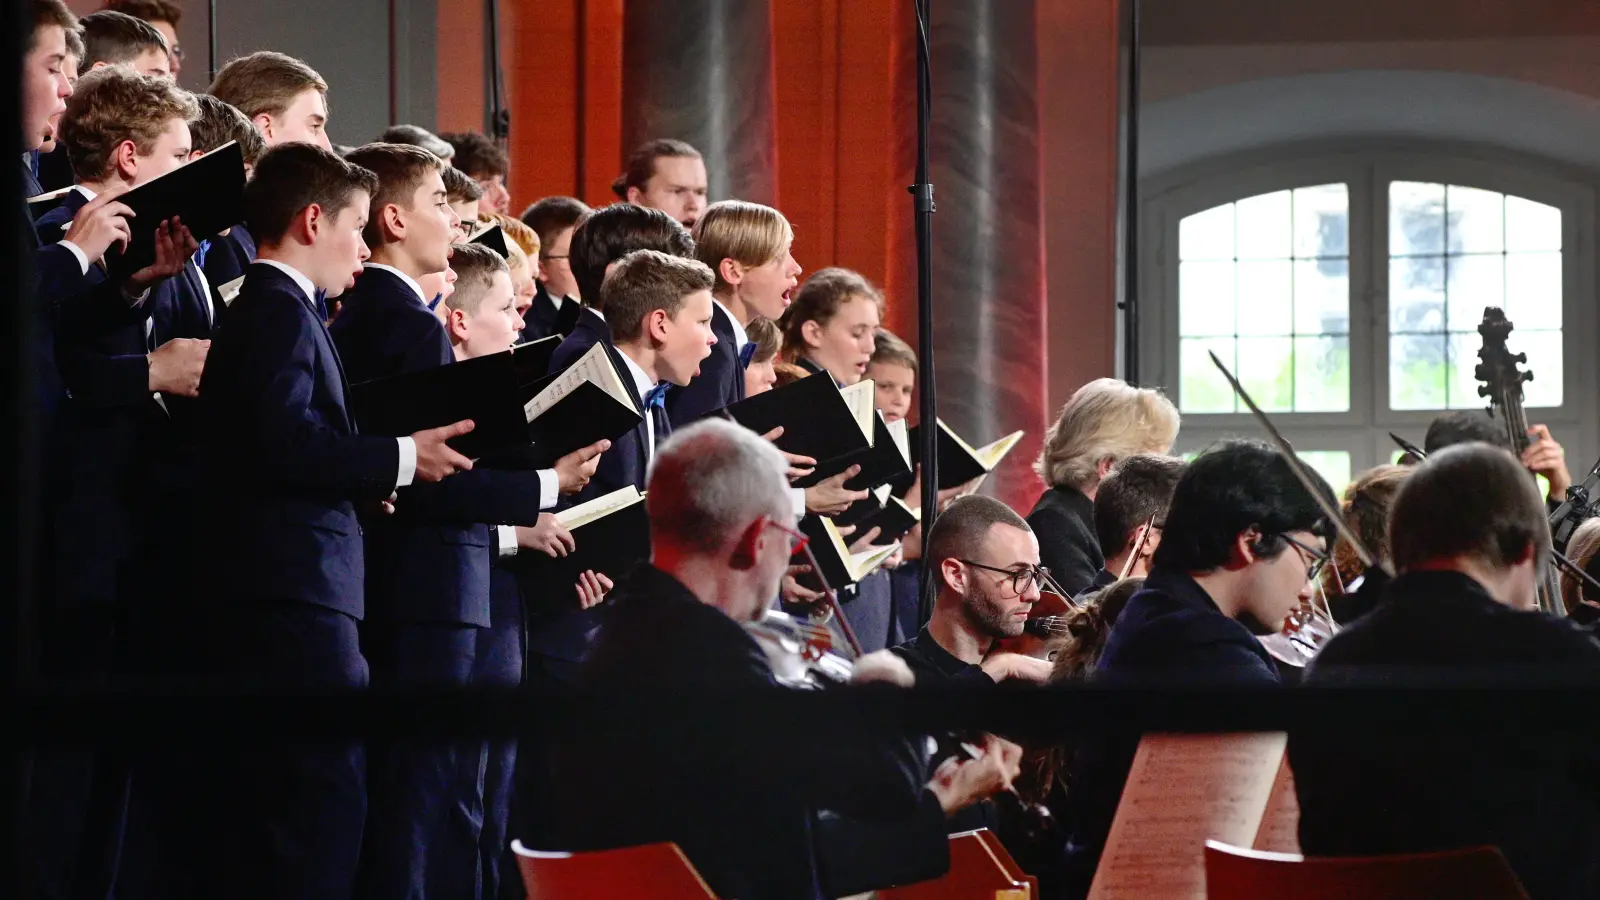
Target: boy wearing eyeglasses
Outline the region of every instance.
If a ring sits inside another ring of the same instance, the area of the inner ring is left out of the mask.
[[[1143,587],[1128,603],[1109,635],[1094,677],[1101,681],[1185,686],[1201,682],[1264,686],[1281,684],[1276,664],[1256,636],[1277,632],[1287,616],[1308,598],[1313,575],[1325,560],[1331,526],[1279,450],[1255,441],[1227,441],[1207,451],[1188,464],[1174,491],[1152,567]],[[1073,766],[1066,824],[1071,833],[1064,856],[1066,897],[1086,897],[1140,739],[1137,734],[1120,734],[1085,743]],[[1330,487],[1308,470],[1319,491],[1330,504],[1337,502]]]

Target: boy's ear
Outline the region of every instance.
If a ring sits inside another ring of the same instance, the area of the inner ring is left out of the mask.
[[[118,143],[112,152],[111,163],[116,173],[132,178],[136,174],[138,154],[137,147],[132,140],[125,140]]]
[[[266,140],[270,141],[272,137],[273,124],[271,116],[266,113],[259,113],[251,119],[252,123]]]
[[[406,235],[407,225],[403,211],[398,204],[383,204],[378,213],[381,233],[386,242],[398,242],[403,241]]]
[[[802,323],[801,330],[801,334],[804,341],[808,346],[815,347],[821,347],[821,335],[822,327],[817,320],[813,319]]]
[[[636,205],[642,205],[642,200],[644,195],[641,189],[635,186],[631,186],[626,189],[626,197],[627,202]]]
[[[310,244],[314,242],[326,223],[324,211],[319,204],[312,203],[300,211],[291,222],[291,234],[300,239],[303,243]]]
[[[447,331],[453,342],[460,343],[465,341],[468,336],[468,329],[466,323],[466,314],[463,310],[445,305],[445,322]]]
[[[648,336],[658,341],[664,341],[666,336],[666,328],[669,318],[664,309],[657,308],[649,311],[645,319],[645,329]]]
[[[728,284],[736,286],[741,283],[745,272],[744,266],[734,259],[723,258],[718,265],[719,274],[722,280]]]

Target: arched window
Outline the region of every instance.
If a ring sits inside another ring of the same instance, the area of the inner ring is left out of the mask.
[[[1530,421],[1547,423],[1568,449],[1569,464],[1578,476],[1597,452],[1595,351],[1593,190],[1580,180],[1558,180],[1526,167],[1432,156],[1372,153],[1192,172],[1146,190],[1142,345],[1153,370],[1143,379],[1166,386],[1184,414],[1178,449],[1189,453],[1223,437],[1260,435],[1208,358],[1212,351],[1225,361],[1306,458],[1339,488],[1351,474],[1397,455],[1390,431],[1419,444],[1431,418],[1443,409],[1484,408],[1474,375],[1484,308],[1501,307],[1514,325],[1511,349],[1527,353],[1534,380],[1524,387]]]

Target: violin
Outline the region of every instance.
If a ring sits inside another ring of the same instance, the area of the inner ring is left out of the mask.
[[[807,689],[816,689],[849,682],[854,671],[853,658],[839,653],[832,630],[825,624],[818,624],[795,617],[778,610],[768,610],[760,620],[746,624],[746,629],[766,653],[775,678],[785,686]]]

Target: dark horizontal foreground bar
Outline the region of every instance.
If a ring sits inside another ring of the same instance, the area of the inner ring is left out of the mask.
[[[976,690],[931,687],[905,691],[878,686],[818,691],[682,694],[645,691],[630,694],[540,693],[511,690],[301,695],[54,688],[22,694],[18,717],[23,735],[36,739],[188,740],[220,737],[271,737],[431,735],[499,735],[584,728],[615,732],[618,738],[643,728],[682,728],[688,740],[712,739],[718,730],[747,734],[755,729],[822,744],[864,732],[989,731],[1038,740],[1109,731],[1215,732],[1305,730],[1405,734],[1536,734],[1557,737],[1600,736],[1600,679],[1590,672],[1566,678],[1547,672],[1527,679],[1464,673],[1450,680],[1385,677],[1332,686],[1255,689],[1201,685],[1146,687],[1081,686]]]

